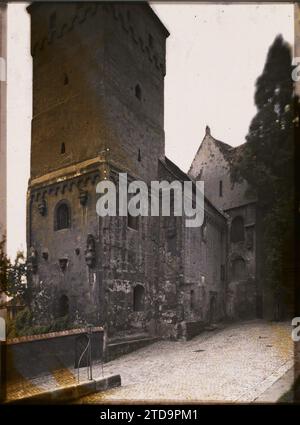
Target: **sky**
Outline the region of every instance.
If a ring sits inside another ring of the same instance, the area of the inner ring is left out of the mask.
[[[167,74],[165,80],[165,121],[166,155],[178,165],[183,171],[187,171],[204,136],[205,126],[210,125],[212,136],[234,146],[244,143],[250,122],[256,111],[253,99],[256,79],[261,74],[268,50],[277,34],[282,34],[285,40],[293,45],[293,4],[211,4],[154,2],[150,4],[170,32],[167,42]],[[7,213],[8,219],[7,228],[8,254],[13,258],[18,249],[26,249],[26,194],[30,168],[30,137],[32,106],[32,84],[30,46],[30,20],[25,8],[26,2],[8,5],[7,111],[7,140],[8,192]]]

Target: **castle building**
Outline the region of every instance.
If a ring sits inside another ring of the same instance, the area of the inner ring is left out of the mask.
[[[242,227],[246,238],[242,242],[245,256],[234,264],[234,273],[243,280],[246,267],[249,276],[255,275],[254,259],[254,211],[252,202],[239,208],[235,201],[225,206],[208,196],[204,201],[205,217],[203,227],[187,228],[184,217],[99,217],[96,212],[96,184],[105,179],[118,183],[118,173],[127,173],[128,181],[139,180],[149,183],[154,180],[181,181],[193,181],[199,173],[199,158],[194,160],[189,177],[165,156],[164,125],[164,79],[166,72],[166,40],[169,33],[148,4],[92,3],[33,3],[28,9],[31,16],[31,50],[33,61],[33,106],[31,160],[31,172],[28,189],[27,210],[27,243],[32,272],[32,289],[47,291],[49,297],[47,318],[80,318],[89,323],[106,326],[110,345],[128,338],[137,339],[160,337],[175,339],[193,336],[205,325],[227,317],[228,275],[228,218],[242,217],[243,221],[236,224],[238,230]],[[253,313],[247,304],[245,315]]]

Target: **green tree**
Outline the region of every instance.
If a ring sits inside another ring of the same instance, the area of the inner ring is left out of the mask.
[[[0,291],[13,298],[18,297],[27,304],[29,301],[29,291],[27,283],[27,262],[23,252],[19,251],[16,256],[15,260],[13,261],[7,256],[5,247],[6,245],[6,239],[3,237],[0,243]]]
[[[4,236],[0,242],[0,294],[5,293],[6,293],[7,283],[7,271],[10,265],[10,262],[6,254],[5,248],[6,244],[6,240]]]
[[[235,160],[232,177],[235,181],[243,178],[248,181],[257,198],[258,212],[258,217],[261,221],[262,266],[261,271],[262,282],[273,310],[273,318],[279,319],[283,311],[292,304],[293,286],[292,271],[293,267],[294,203],[295,188],[294,173],[294,137],[295,127],[298,123],[295,108],[296,101],[293,90],[291,49],[281,36],[277,36],[269,50],[262,74],[256,81],[255,103],[257,108],[257,112],[250,125],[243,154]]]

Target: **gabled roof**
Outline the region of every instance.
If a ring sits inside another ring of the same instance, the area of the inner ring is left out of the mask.
[[[207,125],[206,128],[206,132],[204,137],[199,147],[190,167],[188,174],[189,174],[192,168],[194,160],[198,155],[205,140],[209,137],[219,149],[223,155],[226,160],[230,163],[238,156],[241,155],[245,147],[245,143],[235,147],[216,139],[211,135],[210,129]]]
[[[230,145],[228,144],[213,138],[212,135],[211,137],[215,142],[215,143],[223,153],[227,153],[233,149],[235,149]]]
[[[169,159],[168,159],[165,155],[164,160],[159,160],[160,163],[165,167],[167,171],[168,171],[175,176],[174,177],[183,182],[184,181],[191,181],[195,184],[195,180],[194,180],[185,173],[175,164]],[[210,202],[208,198],[204,195],[204,198],[205,202],[219,214],[223,217],[227,219],[227,216],[220,210],[214,205]]]
[[[192,179],[178,167],[178,166],[165,156],[164,161],[160,161],[165,167],[165,168],[177,177],[182,181],[191,181]]]

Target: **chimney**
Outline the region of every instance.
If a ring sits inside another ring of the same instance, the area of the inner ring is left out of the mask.
[[[205,134],[206,136],[210,136],[211,134],[210,127],[208,126],[206,126]]]

